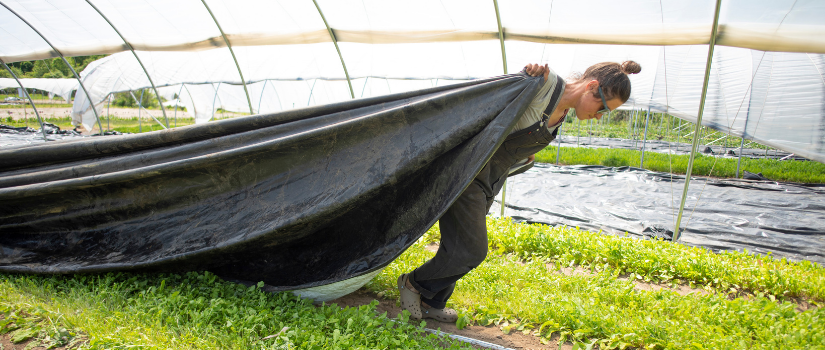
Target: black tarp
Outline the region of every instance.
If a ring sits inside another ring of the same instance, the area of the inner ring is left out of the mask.
[[[559,166],[537,163],[532,169],[521,175],[508,178],[505,215],[519,221],[568,226],[614,234],[628,233],[634,237],[671,240],[686,177],[628,167],[615,168],[589,165]],[[798,260],[809,260],[825,265],[825,185],[696,177],[691,180],[682,223],[682,235],[679,242],[689,245],[705,247],[715,251],[730,250],[745,250]],[[489,213],[496,215],[500,213],[498,201]]]
[[[0,270],[9,272],[64,273],[113,271],[167,271],[208,270],[235,280],[261,281],[283,289],[305,288],[339,281],[379,269],[393,260],[426,231],[466,187],[496,149],[538,90],[540,78],[510,75],[443,87],[270,114],[245,117],[151,133],[58,142],[0,151]]]

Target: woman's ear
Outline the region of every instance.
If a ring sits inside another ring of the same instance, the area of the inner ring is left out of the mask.
[[[590,92],[597,93],[597,90],[599,86],[599,82],[595,79],[590,81],[586,84],[586,90]]]

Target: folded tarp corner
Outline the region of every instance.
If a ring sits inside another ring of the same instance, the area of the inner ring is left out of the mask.
[[[337,282],[385,267],[434,224],[489,159],[538,90],[540,79],[517,74],[442,87],[264,115],[245,117],[143,134],[51,143],[0,152],[0,272],[65,273],[116,271],[168,271],[209,270],[232,279],[264,282],[282,289],[304,288]]]

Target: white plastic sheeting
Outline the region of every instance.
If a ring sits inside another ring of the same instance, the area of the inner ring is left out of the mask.
[[[57,95],[62,97],[66,101],[71,101],[71,93],[79,87],[76,79],[60,79],[38,78],[21,78],[20,83],[26,88],[31,88],[49,92],[52,95]],[[21,86],[12,78],[0,78],[0,89],[9,88],[18,88]]]
[[[365,97],[504,73],[499,36],[505,39],[508,72],[515,72],[528,62],[549,63],[562,77],[600,61],[634,59],[642,64],[643,72],[633,77],[633,96],[625,108],[649,106],[691,120],[697,114],[715,1],[638,0],[621,2],[602,0],[499,0],[502,29],[499,33],[493,1],[437,1],[319,0],[317,9],[313,1],[206,1],[216,17],[214,21],[200,1],[123,0],[115,1],[90,0],[135,49],[149,72],[144,72],[130,54],[116,54],[89,66],[81,75],[94,103],[99,105],[109,93],[150,87],[146,73],[164,90],[180,89],[182,101],[199,122],[210,120],[216,108],[244,112],[249,109],[237,69],[215,22],[218,22],[232,45],[249,89],[249,100],[256,114],[348,99],[350,92],[341,62],[346,64],[352,83],[352,95]],[[819,161],[825,161],[825,55],[825,2],[813,0],[723,0],[704,124]],[[24,18],[65,55],[112,53],[128,50],[122,39],[86,0],[3,0],[0,9],[0,57],[9,62],[56,56],[49,46],[19,16]],[[74,110],[88,128],[94,123],[88,98],[79,92]],[[324,12],[332,37],[321,17],[318,7]],[[340,58],[332,42],[334,38],[340,48]]]

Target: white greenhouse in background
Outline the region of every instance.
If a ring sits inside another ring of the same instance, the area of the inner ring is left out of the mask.
[[[548,63],[559,75],[568,76],[598,62],[634,60],[642,65],[642,73],[632,76],[633,94],[623,108],[648,109],[695,121],[698,116],[717,1],[611,1],[553,0],[445,1],[307,0],[295,1],[133,0],[0,0],[0,57],[5,63],[65,56],[113,54],[89,65],[80,75],[73,112],[86,128],[95,128],[110,93],[153,88],[170,100],[176,93],[198,123],[209,122],[217,109],[250,113],[266,113],[357,98],[407,91],[518,71],[527,63]],[[721,0],[702,125],[825,163],[825,4],[822,0]]]

